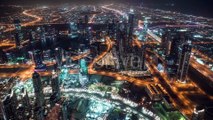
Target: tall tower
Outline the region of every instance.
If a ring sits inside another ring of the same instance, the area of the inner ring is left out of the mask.
[[[132,44],[131,43],[132,38],[133,34],[134,26],[135,16],[133,8],[132,10],[131,8],[128,16],[128,29],[127,33],[128,39],[128,45]]]
[[[84,20],[86,25],[90,22],[89,21],[88,14],[87,16],[86,14],[84,19],[86,20]]]
[[[146,17],[144,20],[144,24],[142,32],[142,40],[145,41],[146,41],[146,37],[148,29],[148,21]]]
[[[177,76],[178,80],[179,80],[184,83],[187,82],[187,75],[189,66],[189,62],[191,53],[192,45],[191,46],[191,41],[187,41],[187,42],[180,46],[179,49],[179,58],[178,65]]]
[[[186,33],[184,32],[177,31],[173,29],[171,29],[167,31],[162,37],[161,46],[164,51],[164,53],[166,56],[166,71],[169,75],[169,76],[173,78],[173,77],[177,77],[177,71],[179,62],[180,52],[180,48],[182,48],[184,42],[185,44],[187,40],[186,39]]]
[[[0,49],[0,63],[5,63],[7,61],[7,57],[5,51],[4,53],[3,49]]]
[[[170,36],[169,32],[167,32],[162,35],[161,43],[161,47],[164,51],[165,56],[166,55],[170,55],[171,53],[171,43],[172,45],[171,34]]]
[[[34,72],[32,76],[34,91],[36,99],[35,103],[37,106],[38,107],[42,107],[43,109],[44,101],[44,97],[42,85],[41,79],[39,73],[35,72]]]
[[[67,106],[68,106],[66,101],[62,104],[61,113],[62,120],[67,120],[68,116]]]
[[[62,66],[62,61],[63,63],[62,58],[62,49],[60,48],[55,48],[55,59],[58,67],[61,68]]]
[[[30,47],[32,48],[29,48],[33,51],[34,50],[36,45],[35,44],[35,37],[33,31],[30,31],[29,33]]]
[[[19,47],[21,44],[20,40],[21,42],[21,38],[20,33],[16,32],[15,35],[15,41],[16,47]]]
[[[24,113],[27,118],[28,116],[28,119],[31,115],[31,106],[29,97],[27,92],[24,88],[22,96],[22,103],[24,106],[25,113]]]
[[[140,62],[141,66],[141,70],[145,70],[146,69],[145,64],[145,60],[146,50],[147,46],[145,45],[141,45],[143,46],[139,49],[142,49],[138,52],[140,52],[140,58],[141,56],[140,60],[142,60]]]
[[[81,59],[80,62],[80,68],[79,77],[79,81],[82,86],[85,86],[88,82],[88,78],[89,80],[88,75],[88,70],[86,62],[84,59]]]
[[[16,47],[19,47],[22,39],[23,39],[23,36],[21,32],[21,23],[19,19],[16,19],[12,22],[14,22],[15,32],[15,41]]]
[[[51,83],[52,89],[52,93],[55,94],[59,97],[60,97],[60,88],[58,76],[56,72],[54,71],[52,71],[52,78]]]
[[[35,65],[35,70],[38,71],[42,71],[46,70],[46,66],[47,65],[43,64],[42,59],[43,61],[42,56],[42,54],[40,50],[37,50],[33,52],[33,57],[36,67]]]
[[[17,97],[16,95],[12,90],[11,94],[7,95],[3,101],[3,109],[2,107],[3,111],[3,118],[6,120],[15,120],[17,115],[16,112],[16,108],[18,103],[17,101]]]
[[[88,70],[86,62],[84,59],[81,59],[80,62],[80,72],[84,75],[88,74]]]
[[[40,35],[40,39],[42,47],[43,51],[44,50],[47,44],[47,42],[45,32],[45,28],[43,27],[41,27]]]
[[[10,97],[8,94],[2,102],[4,104],[2,105],[3,107],[2,106],[3,111],[2,109],[3,113],[3,118],[6,120],[15,119],[16,115],[15,117],[15,113],[14,115],[16,109],[13,109]]]

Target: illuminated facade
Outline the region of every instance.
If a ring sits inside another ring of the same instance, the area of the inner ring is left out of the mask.
[[[35,95],[36,102],[35,102],[37,107],[39,107],[43,108],[44,102],[44,97],[42,83],[39,73],[35,72],[34,71],[32,78],[33,82],[33,86]]]
[[[191,41],[187,41],[187,43],[185,43],[179,47],[179,60],[178,64],[177,77],[179,81],[180,79],[180,81],[185,83],[186,81],[187,83],[187,77],[189,66],[189,62],[191,54],[192,44],[191,46]]]
[[[128,15],[128,23],[127,36],[128,42],[127,40],[127,45],[130,45],[132,40],[134,29],[135,21],[135,17],[134,10],[132,9],[130,9],[130,11]],[[127,47],[126,45],[125,47]]]
[[[16,32],[14,38],[15,36],[15,39],[16,47],[20,47],[22,39],[23,39],[23,36],[21,32],[21,23],[19,19],[15,19],[14,21],[14,25]]]

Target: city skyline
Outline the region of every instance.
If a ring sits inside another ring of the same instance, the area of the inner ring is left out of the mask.
[[[181,1],[145,1],[141,4],[136,0],[123,2],[107,1],[107,3],[93,1],[94,5],[89,1],[79,2],[73,1],[68,4],[64,1],[51,1],[52,3],[46,0],[41,3],[38,1],[30,1],[24,5],[5,5],[0,6],[5,10],[1,12],[0,25],[0,119],[7,120],[68,120],[79,119],[138,120],[144,119],[151,120],[212,120],[213,116],[213,48],[213,19],[196,15],[191,15],[172,11],[183,6],[184,11],[188,10],[193,12],[199,14],[193,7],[184,8],[189,3]],[[210,9],[206,5],[204,14],[200,14],[205,16],[211,12],[206,12]],[[160,5],[156,8],[154,4]]]

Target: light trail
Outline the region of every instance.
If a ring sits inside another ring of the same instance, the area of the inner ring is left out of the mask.
[[[108,7],[113,5],[114,4],[109,4],[111,5],[107,5],[101,6],[102,8],[107,10],[112,11],[119,14],[121,16],[125,16],[126,19],[128,19],[128,15],[127,17],[126,13],[123,12],[116,9],[110,8]]]
[[[38,22],[42,21],[43,18],[42,17],[29,13],[32,11],[36,9],[32,9],[28,10],[23,11],[22,15],[23,14],[26,15],[26,16],[34,18],[35,20],[25,23],[21,24],[21,26],[26,26],[24,27],[29,26],[31,26]],[[16,29],[13,27],[11,28],[9,28],[3,31],[4,32],[10,32]]]
[[[200,73],[209,78],[213,81],[213,77],[212,76],[213,72],[209,69],[205,68],[203,68],[207,66],[208,65],[203,65],[203,67],[201,67],[200,65],[199,67],[196,65],[191,65],[196,69],[203,69],[204,70],[205,69],[206,71],[201,71]],[[203,58],[201,59],[204,59],[208,61],[213,62],[213,59],[204,54],[197,50],[193,49],[192,48],[192,52],[196,54],[197,54]],[[159,42],[161,42],[161,38],[156,35],[150,31],[148,34],[155,40]],[[165,25],[160,27],[164,28],[168,26],[172,27],[177,27],[174,25],[175,26],[171,25],[167,25],[167,26]],[[196,61],[193,61],[197,63],[195,64],[200,64]],[[192,64],[191,62],[190,65]],[[190,27],[189,25],[188,27]],[[208,73],[205,73],[206,72]]]
[[[96,16],[96,14],[93,14],[89,21],[89,23],[93,23],[95,21],[93,21]],[[96,7],[95,6],[93,7],[94,11],[96,11]]]

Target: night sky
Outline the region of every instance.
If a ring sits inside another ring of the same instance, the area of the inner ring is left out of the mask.
[[[38,4],[41,5],[46,4],[44,5],[53,4],[74,3],[91,3],[89,4],[98,3],[106,3],[106,2],[107,1],[107,3],[117,2],[123,2],[121,3],[127,2],[133,4],[138,4],[136,5],[143,3],[145,7],[146,6],[149,7],[162,9],[176,11],[183,13],[196,15],[199,16],[204,16],[213,18],[213,3],[210,1],[213,1],[213,0],[4,0],[0,0],[0,3],[3,4],[15,4],[30,5],[34,5]],[[174,6],[171,5],[173,4]]]

